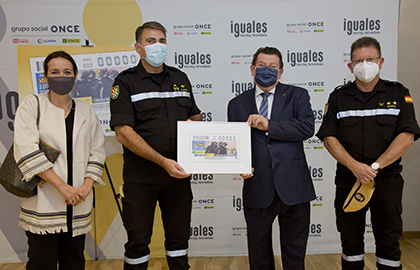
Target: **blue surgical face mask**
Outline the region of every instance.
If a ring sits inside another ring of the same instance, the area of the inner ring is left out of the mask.
[[[255,68],[255,75],[254,80],[255,78],[256,83],[262,87],[268,87],[272,86],[277,82],[277,78],[279,70],[271,68],[267,66],[263,67],[261,67]]]
[[[158,67],[162,65],[166,58],[167,54],[167,45],[165,44],[159,43],[156,43],[149,45],[143,47],[140,43],[139,45],[145,49],[146,53],[146,58],[144,58],[149,64],[155,67]]]

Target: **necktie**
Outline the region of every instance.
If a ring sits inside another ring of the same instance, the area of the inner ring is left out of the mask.
[[[259,114],[266,118],[268,117],[268,97],[271,93],[269,92],[267,93],[263,92],[265,93],[261,93],[263,100],[261,103],[259,110]]]

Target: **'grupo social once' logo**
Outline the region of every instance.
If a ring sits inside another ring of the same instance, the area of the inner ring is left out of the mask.
[[[231,33],[236,37],[266,37],[267,35],[268,28],[267,26],[267,22],[258,22],[254,20],[251,22],[237,22],[231,21]]]
[[[175,52],[174,55],[175,61],[175,65],[176,65],[181,69],[185,67],[186,68],[206,68],[211,67],[211,54],[207,54],[198,52],[190,54],[182,54]]]
[[[360,20],[350,20],[346,18],[344,18],[343,26],[343,30],[349,35],[356,34],[377,34],[381,33],[379,31],[381,27],[380,23],[382,22],[378,19],[371,19],[367,18]]]

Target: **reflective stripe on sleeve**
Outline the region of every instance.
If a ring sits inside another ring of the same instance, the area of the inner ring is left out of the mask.
[[[337,113],[337,119],[339,119],[347,117],[361,117],[370,116],[387,115],[391,115],[398,116],[400,112],[400,109],[391,108],[389,109],[380,109],[360,110],[354,110],[342,111]]]
[[[187,253],[188,249],[183,249],[185,250],[178,250],[170,251],[166,250],[166,255],[169,257],[178,257],[187,255]]]
[[[135,265],[144,263],[149,261],[150,257],[150,254],[139,258],[131,259],[133,258],[126,258],[128,257],[124,256],[124,261],[129,264],[131,265]]]
[[[394,261],[390,260],[377,257],[376,258],[376,262],[382,265],[388,266],[391,267],[399,267],[400,265],[400,261]]]
[[[348,256],[344,254],[343,253],[342,258],[345,260],[349,262],[352,262],[363,261],[365,256],[364,254],[351,256]]]
[[[175,92],[149,92],[137,94],[131,96],[131,101],[134,102],[143,100],[147,99],[158,98],[167,98],[186,97],[190,97],[190,93],[185,91],[179,91]]]

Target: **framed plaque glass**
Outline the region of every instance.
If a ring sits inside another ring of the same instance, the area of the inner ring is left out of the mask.
[[[178,162],[187,173],[236,174],[251,173],[251,143],[250,126],[245,122],[210,122],[188,121],[178,121],[178,148],[177,154]]]

